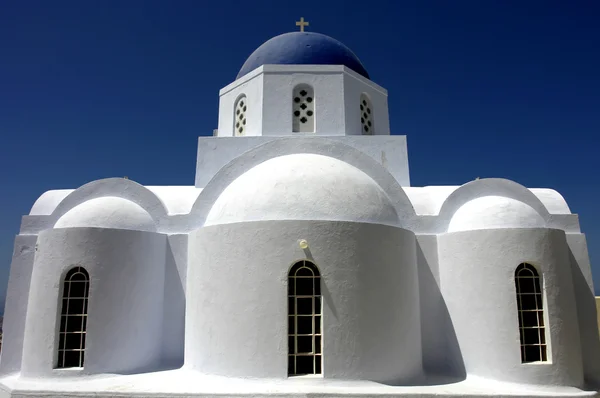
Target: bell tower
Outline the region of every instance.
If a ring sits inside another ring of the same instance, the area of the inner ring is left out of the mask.
[[[303,32],[308,23],[302,18],[297,24],[301,31],[283,34],[268,40],[250,55],[240,70],[235,81],[220,90],[219,119],[216,137],[248,136],[305,136],[390,135],[387,95],[387,90],[371,81],[368,73],[356,55],[342,43],[328,36],[312,32]]]

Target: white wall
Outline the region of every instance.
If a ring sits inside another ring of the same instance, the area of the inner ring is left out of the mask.
[[[187,288],[185,366],[210,374],[230,376],[287,378],[287,276],[292,263],[307,258],[319,267],[323,280],[324,378],[361,379],[409,384],[422,376],[421,343],[415,239],[411,232],[393,227],[347,222],[305,221],[268,221],[214,226],[201,229],[191,235]],[[310,248],[303,252],[298,245],[298,239],[307,239]]]
[[[330,73],[264,73],[264,89],[263,128],[262,135],[273,135],[277,136],[288,135],[345,135],[344,108],[343,74],[339,72],[334,74]],[[310,85],[314,89],[315,123],[315,133],[292,133],[293,88],[300,84]]]
[[[597,320],[596,303],[590,263],[587,247],[586,239],[584,234],[567,234],[566,237],[569,244],[569,251],[573,284],[573,288],[576,296],[576,302],[583,364],[584,376],[587,383],[600,385],[600,341]]]
[[[183,365],[184,357],[185,313],[185,296],[186,278],[188,255],[188,234],[170,235],[167,239],[165,273],[164,301],[162,327],[162,362],[165,367],[179,367]]]
[[[437,235],[422,235],[417,237],[416,252],[419,280],[419,290],[423,355],[423,364],[426,371],[435,374],[459,375],[460,371],[455,368],[453,361],[449,360],[449,355],[446,341],[448,332],[446,328],[450,321],[440,289],[439,282]]]
[[[244,93],[247,99],[247,122],[245,136],[255,136],[262,135],[263,125],[263,104],[264,84],[262,74],[250,73],[236,84],[232,84],[221,90],[219,101],[218,132],[218,137],[230,137],[234,136],[234,109],[237,99]]]
[[[26,322],[22,374],[27,375],[65,374],[60,370],[53,370],[57,351],[62,277],[67,270],[76,265],[85,267],[90,276],[90,288],[84,373],[128,372],[152,368],[159,364],[161,351],[162,318],[165,253],[165,236],[157,233],[95,228],[65,228],[67,229],[46,230],[39,234],[29,297],[29,309]]]
[[[473,231],[450,233],[439,236],[438,242],[441,290],[446,302],[467,374],[503,381],[548,385],[560,385],[580,387],[583,382],[581,353],[575,296],[571,274],[569,252],[564,232],[559,230],[523,228]],[[527,262],[537,267],[543,279],[549,362],[545,363],[521,364],[520,343],[514,271],[521,262]]]
[[[343,66],[335,65],[264,65],[259,68],[228,85],[220,91],[219,118],[218,137],[228,137],[233,135],[234,105],[237,98],[244,92],[248,99],[247,136],[268,136],[313,135],[330,136],[361,135],[360,112],[359,103],[361,94],[365,92],[372,101],[375,135],[390,135],[387,91],[373,82]],[[315,96],[315,133],[292,133],[293,88],[300,84],[306,84],[313,87]]]
[[[21,367],[23,344],[30,285],[35,254],[35,247],[38,236],[32,235],[24,236],[19,234],[15,239],[13,255],[10,271],[6,297],[3,324],[3,343],[0,360],[0,373],[4,374],[19,371]]]
[[[360,102],[361,94],[365,93],[371,101],[374,135],[390,135],[390,127],[387,91],[367,80],[363,77],[352,72],[344,75],[344,95],[345,117],[345,135],[362,135],[362,127],[360,119]]]
[[[248,158],[247,164],[256,163],[251,160],[259,156],[264,160],[289,153],[306,153],[308,137],[297,137],[292,141],[289,136],[285,138],[275,137],[234,137],[224,138],[200,137],[198,143],[195,187],[205,187],[220,170],[229,163],[240,157],[236,162],[243,161]],[[398,182],[403,187],[410,186],[410,181],[406,139],[405,136],[356,136],[332,136],[325,139],[316,139],[312,136],[311,146],[318,145],[332,157],[341,158],[348,153],[348,147],[355,149],[370,157],[385,168]],[[264,148],[258,148],[264,144]],[[254,152],[243,155],[250,151]]]

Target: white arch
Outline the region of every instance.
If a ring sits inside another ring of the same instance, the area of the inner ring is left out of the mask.
[[[268,220],[319,220],[364,222],[397,226],[398,218],[395,207],[381,187],[374,180],[361,170],[347,163],[329,156],[301,153],[271,158],[247,171],[227,186],[211,208],[206,218],[205,225]]]
[[[475,199],[487,196],[500,196],[522,202],[535,210],[547,224],[551,215],[540,200],[529,190],[523,186],[511,180],[498,178],[491,178],[472,181],[460,187],[454,191],[447,197],[442,206],[439,213],[437,222],[441,231],[447,231],[451,219],[458,209],[468,202]]]
[[[293,154],[305,153],[323,155],[343,161],[361,170],[374,180],[388,196],[398,214],[400,226],[408,229],[416,223],[416,213],[408,197],[400,185],[386,169],[369,156],[349,146],[336,141],[326,139],[314,140],[309,137],[290,137],[271,141],[253,149],[234,159],[218,171],[198,197],[190,212],[190,227],[193,223],[198,227],[203,225],[210,210],[215,202],[227,186],[248,170],[265,161],[272,158]]]
[[[157,223],[168,215],[166,207],[155,194],[143,186],[131,180],[120,178],[106,178],[108,179],[97,180],[86,184],[78,188],[65,197],[50,215],[52,226],[64,215],[70,210],[79,205],[89,200],[109,196],[125,199],[130,201],[144,209]]]

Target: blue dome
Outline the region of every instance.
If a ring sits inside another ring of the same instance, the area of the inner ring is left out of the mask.
[[[265,64],[286,65],[343,65],[369,79],[368,73],[358,58],[350,49],[340,42],[328,36],[312,32],[292,32],[277,36],[265,42],[250,55],[240,70],[237,76],[238,79],[257,68]]]

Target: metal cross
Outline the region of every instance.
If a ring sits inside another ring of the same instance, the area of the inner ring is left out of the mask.
[[[301,32],[304,32],[304,28],[305,26],[309,26],[309,22],[305,22],[303,17],[302,17],[299,19],[301,20],[296,22],[296,26],[299,26]]]

